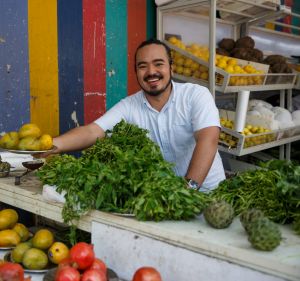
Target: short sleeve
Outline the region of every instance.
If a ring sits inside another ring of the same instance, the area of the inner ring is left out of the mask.
[[[195,88],[191,96],[192,97],[191,102],[191,115],[192,121],[193,131],[197,131],[207,127],[216,126],[220,127],[219,113],[212,95],[207,88],[199,86]]]
[[[100,126],[104,131],[109,130],[110,130],[118,123],[123,119],[126,121],[128,120],[128,115],[129,111],[128,104],[125,99],[123,99],[106,112],[105,114],[93,122]]]

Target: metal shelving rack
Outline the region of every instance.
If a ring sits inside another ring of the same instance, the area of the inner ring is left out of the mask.
[[[215,91],[221,89],[216,83],[216,79],[215,74],[217,69],[215,65],[216,35],[216,24],[223,21],[232,25],[234,32],[234,39],[247,34],[250,26],[256,26],[262,23],[268,22],[288,15],[292,15],[291,9],[280,4],[280,0],[258,0],[250,2],[246,0],[178,0],[174,0],[157,7],[157,35],[159,39],[164,40],[163,21],[163,16],[167,14],[178,15],[192,17],[204,16],[208,18],[209,26],[209,45],[210,55],[208,64],[209,70],[209,78],[208,82],[198,80],[180,75],[175,75],[175,79],[197,83],[208,87],[215,98]],[[237,101],[235,123],[236,124],[234,129],[237,133],[241,132],[245,124],[248,102],[251,91],[280,90],[280,106],[291,108],[292,94],[292,89],[296,87],[292,84],[285,85],[275,84],[274,85],[250,86],[237,87],[233,88],[227,87],[226,93],[231,92],[237,92]],[[300,135],[296,135],[288,138],[274,141],[268,144],[263,144],[248,148],[241,148],[237,151],[220,145],[218,149],[234,155],[243,155],[266,149],[271,147],[280,146],[280,159],[290,159],[290,143],[300,139]],[[223,19],[217,19],[217,10]],[[300,28],[290,25],[290,27],[298,30]],[[287,106],[284,102],[287,95]],[[293,84],[296,79],[296,74],[294,74],[295,78]],[[286,149],[283,147],[286,143]]]

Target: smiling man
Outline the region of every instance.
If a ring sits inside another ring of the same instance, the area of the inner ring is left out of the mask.
[[[105,132],[123,119],[127,122],[148,130],[150,138],[158,144],[165,160],[174,163],[174,172],[178,175],[186,178],[189,187],[206,191],[215,188],[225,177],[222,161],[217,151],[217,147],[220,128],[218,111],[212,96],[207,88],[192,83],[177,83],[172,80],[172,63],[171,52],[167,45],[155,38],[144,42],[136,49],[135,60],[135,69],[138,82],[141,88],[139,92],[122,100],[94,122],[88,125],[76,128],[54,139],[54,144],[57,148],[56,153],[84,149],[95,143],[97,138],[105,137]]]

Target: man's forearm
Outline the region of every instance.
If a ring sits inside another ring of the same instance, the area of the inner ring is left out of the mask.
[[[192,179],[202,185],[210,169],[214,159],[217,150],[219,131],[219,127],[208,127],[197,132],[196,139],[196,145],[189,166],[186,176],[187,179]]]
[[[56,152],[58,153],[63,152],[74,151],[84,149],[94,144],[95,143],[97,138],[101,138],[105,136],[105,132],[98,126],[93,123],[88,125],[75,128],[71,130],[64,134],[57,137],[53,140],[54,145],[58,148]]]

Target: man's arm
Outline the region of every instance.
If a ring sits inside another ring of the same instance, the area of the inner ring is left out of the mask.
[[[91,146],[96,142],[97,138],[101,138],[105,137],[105,133],[103,129],[96,124],[92,123],[87,125],[78,127],[71,130],[53,139],[53,144],[58,148],[53,153],[59,153],[64,152],[81,150]]]
[[[187,171],[186,178],[191,179],[199,183],[199,185],[202,185],[210,169],[217,151],[220,128],[216,126],[212,127],[208,127],[195,132],[196,145]]]

